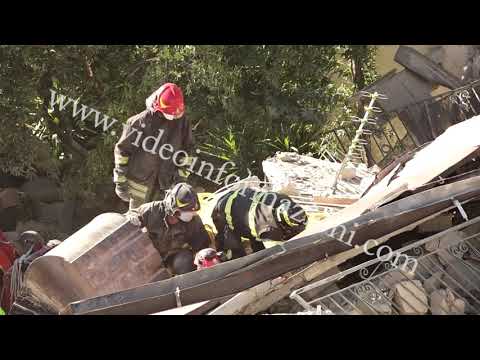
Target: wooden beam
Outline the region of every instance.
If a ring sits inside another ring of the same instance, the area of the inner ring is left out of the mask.
[[[406,46],[400,46],[395,55],[394,60],[398,63],[427,80],[435,84],[439,84],[447,87],[450,89],[455,89],[461,87],[463,84],[459,78],[445,70],[444,68],[437,64],[432,60],[414,49]]]

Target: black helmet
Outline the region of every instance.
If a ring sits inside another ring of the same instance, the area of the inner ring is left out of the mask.
[[[172,189],[168,191],[165,197],[165,201],[167,208],[172,214],[177,210],[186,211],[196,211],[200,210],[200,203],[197,194],[189,184],[185,183],[177,183]]]
[[[277,214],[277,219],[282,224],[289,228],[295,228],[299,226],[305,227],[308,221],[308,217],[302,207],[296,204],[292,204],[285,202],[280,205],[276,210]]]

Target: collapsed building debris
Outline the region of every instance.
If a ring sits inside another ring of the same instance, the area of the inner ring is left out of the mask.
[[[236,293],[318,260],[325,259],[350,249],[350,246],[333,238],[326,232],[303,237],[296,240],[286,242],[282,247],[278,246],[268,249],[210,268],[186,274],[109,294],[86,299],[79,298],[64,308],[57,303],[57,312],[77,314],[148,314],[180,306],[218,298]],[[344,224],[347,229],[357,229],[351,242],[351,246],[359,248],[369,239],[381,239],[396,231],[411,227],[413,223],[422,222],[432,215],[455,207],[451,200],[452,196],[461,203],[468,201],[480,195],[480,176],[427,190],[412,198],[408,197],[387,205]],[[28,278],[34,276],[34,262],[26,275],[26,283],[36,284]],[[34,291],[41,288],[32,286],[29,288]],[[68,238],[61,246],[70,243]],[[37,270],[37,278],[42,271]],[[46,283],[42,288],[49,287]],[[50,279],[54,275],[50,273]]]
[[[480,126],[479,117],[475,117],[450,128],[433,142],[415,152],[401,158],[402,161],[397,161],[388,174],[383,174],[381,180],[377,179],[377,184],[368,189],[363,197],[355,203],[342,210],[311,227],[307,228],[302,236],[321,232],[340,225],[365,213],[403,196],[419,193],[426,188],[440,184],[461,179],[457,174],[467,176],[478,175],[478,171],[469,172],[471,164],[477,164],[475,155],[480,144],[475,135]],[[339,265],[349,258],[356,256],[361,252],[353,249],[335,257],[330,258],[327,262],[321,262],[311,265],[308,269],[288,276],[288,280],[284,280],[279,285],[263,284],[254,289],[247,291],[255,294],[253,301],[250,295],[239,295],[224,305],[236,304],[228,313],[255,313],[259,311],[265,311],[268,306],[285,297],[295,288],[307,283],[333,267]],[[239,300],[242,296],[251,301]],[[440,159],[436,162],[431,162],[432,158]],[[456,176],[453,180],[449,180],[448,176]],[[464,139],[461,143],[457,143],[459,138]],[[425,187],[432,179],[433,183]]]
[[[478,80],[468,84],[434,61],[402,45],[394,58],[406,68],[398,73],[392,72],[364,90],[387,94],[378,101],[385,114],[378,116],[377,125],[392,128],[392,137],[373,133],[370,146],[377,146],[382,156],[377,165],[351,164],[342,168],[337,154],[326,153],[321,159],[295,153],[278,153],[262,163],[267,180],[265,188],[290,195],[312,213],[324,212],[327,216],[321,221],[313,221],[302,234],[284,244],[206,269],[170,278],[163,273],[154,250],[145,234],[131,227],[121,214],[104,214],[32,264],[25,275],[25,294],[13,307],[20,313],[87,314],[259,314],[286,298],[306,311],[291,310],[299,314],[479,314],[480,310],[480,198],[479,142],[477,135],[480,129],[480,99],[477,94]],[[454,90],[439,96],[431,97],[432,89],[439,84]],[[330,188],[339,173],[338,192],[332,195]],[[387,247],[391,249],[387,261],[381,251]],[[253,187],[263,183],[252,179]],[[403,133],[396,127],[403,124]],[[284,314],[285,308],[276,306]]]
[[[274,156],[263,161],[262,165],[270,190],[286,194],[305,205],[308,210],[316,210],[320,207],[334,207],[343,208],[355,202],[374,180],[377,168],[368,169],[365,164],[350,164],[341,171],[338,186],[341,192],[336,196],[328,196],[332,185],[341,166],[339,162],[319,159],[291,152],[289,153],[278,153]]]
[[[435,141],[416,153],[409,161],[394,168],[392,172],[370,189],[366,195],[353,204],[309,228],[296,239],[286,242],[283,247],[275,247],[207,269],[161,281],[155,281],[155,270],[140,273],[144,278],[131,278],[132,274],[139,274],[138,270],[128,272],[128,268],[143,261],[142,257],[122,261],[129,276],[122,271],[111,272],[107,269],[101,272],[94,268],[100,254],[104,254],[101,262],[111,267],[118,263],[121,249],[125,250],[119,238],[143,237],[140,231],[131,234],[123,216],[119,215],[104,229],[100,230],[94,225],[87,226],[94,235],[85,237],[77,233],[53,250],[34,262],[25,275],[25,282],[32,298],[54,313],[93,314],[143,314],[156,313],[176,307],[225,297],[260,285],[265,281],[269,282],[268,286],[240,306],[233,307],[230,311],[249,305],[252,313],[260,312],[282,298],[288,296],[290,292],[350,259],[362,254],[361,245],[370,239],[377,239],[380,245],[399,233],[411,230],[431,217],[455,209],[479,195],[479,177],[475,176],[452,182],[445,178],[441,181],[435,181],[435,187],[424,189],[425,184],[446,171],[458,170],[455,165],[473,153],[478,147],[474,134],[478,133],[478,118],[473,118],[451,128]],[[341,224],[347,231],[356,230],[350,242],[353,247],[331,237],[331,229]],[[267,295],[262,306],[251,306],[257,301],[260,294]],[[443,157],[444,161],[432,163],[432,156]],[[64,280],[52,283],[51,279],[60,275]],[[454,143],[452,138],[464,138],[461,144]],[[234,297],[219,305],[226,305],[238,299]],[[143,233],[144,246],[148,247],[149,242]],[[284,274],[306,267],[298,273]],[[410,195],[397,200],[403,194]],[[284,275],[283,279],[276,280],[280,275]],[[119,280],[111,279],[115,275]]]
[[[480,314],[480,265],[478,261],[472,261],[471,256],[478,256],[480,249],[480,216],[454,227],[397,250],[404,255],[408,251],[414,260],[409,266],[393,266],[390,260],[375,259],[323,280],[296,290],[290,296],[295,299],[307,310],[312,311],[318,306],[331,311],[335,314],[351,314],[355,312],[359,314],[465,314]],[[461,241],[449,246],[443,251],[438,248],[432,251],[431,244],[455,231],[462,231],[466,236]],[[331,282],[339,284],[340,289],[334,292],[325,292],[311,296],[312,291]],[[350,283],[344,278],[357,273],[363,281]],[[392,281],[391,277],[392,273],[401,274]],[[438,260],[442,260],[448,267],[442,266]],[[467,272],[470,276],[466,277]]]

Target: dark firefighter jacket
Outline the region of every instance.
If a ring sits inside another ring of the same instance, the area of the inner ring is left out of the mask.
[[[166,220],[166,215],[165,206],[163,201],[154,201],[143,205],[133,211],[137,214],[142,226],[148,230],[148,234],[153,244],[164,260],[168,262],[167,258],[172,255],[177,251],[183,249],[190,249],[195,253],[202,249],[210,247],[210,238],[204,227],[203,223],[199,216],[194,216],[191,222],[184,222],[180,221],[173,225],[169,225]]]
[[[173,184],[181,180],[178,171],[178,163],[180,166],[193,146],[191,123],[184,117],[170,121],[164,118],[162,114],[147,109],[129,119],[125,125],[121,136],[114,150],[115,159],[114,182],[119,183],[128,182],[133,195],[144,198],[147,191],[153,187],[157,187],[161,189],[167,189]]]
[[[288,240],[305,229],[304,225],[291,228],[287,231],[285,226],[280,225],[280,221],[276,216],[276,209],[284,202],[289,201],[293,208],[300,208],[297,204],[286,195],[270,192],[262,192],[249,188],[226,193],[217,203],[212,213],[212,218],[218,233],[216,239],[217,250],[225,250],[226,237],[233,235],[235,241],[249,240],[253,250],[256,251],[264,247],[258,247],[258,243],[268,241],[280,242]]]

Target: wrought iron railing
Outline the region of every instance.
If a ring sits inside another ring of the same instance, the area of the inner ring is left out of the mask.
[[[387,315],[410,314],[480,314],[480,216],[440,233],[399,249],[386,261],[377,258],[294,291],[289,297],[296,300],[305,310],[323,314],[327,313],[339,315],[350,314],[378,314]],[[339,288],[338,283],[348,277],[360,280],[347,282],[345,286]]]
[[[368,159],[370,167],[375,164],[382,168],[390,162],[397,156],[409,150],[413,150],[436,138],[451,125],[458,123],[480,114],[480,79],[457,89],[424,99],[393,111],[380,113],[376,118],[377,126],[371,129],[370,143],[365,145]],[[338,161],[342,161],[351,143],[355,136],[355,132],[348,128],[337,128],[325,132],[321,135],[322,141],[326,146],[330,156]],[[420,129],[405,121],[414,110],[422,115],[421,121],[424,129],[419,133]]]

